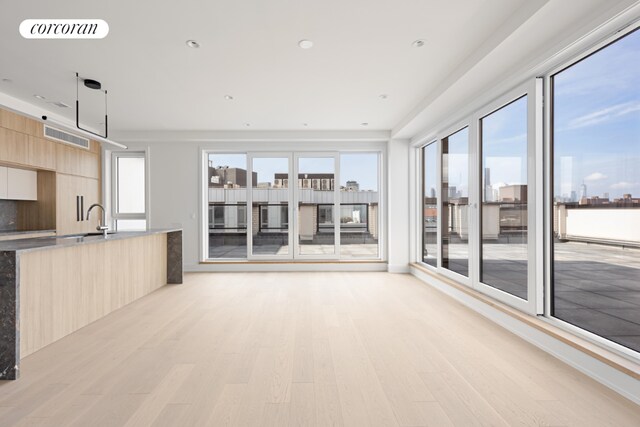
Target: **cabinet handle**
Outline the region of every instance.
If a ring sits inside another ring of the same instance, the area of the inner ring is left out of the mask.
[[[76,197],[76,212],[77,217],[76,219],[78,223],[80,220],[80,197],[78,194]]]
[[[80,209],[81,213],[80,218],[81,216],[81,221],[84,221],[84,197],[82,194],[80,197]]]

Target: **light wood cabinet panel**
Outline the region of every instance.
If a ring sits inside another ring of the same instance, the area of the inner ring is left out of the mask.
[[[7,198],[11,200],[26,200],[33,201],[37,200],[38,193],[37,190],[37,172],[35,171],[12,168],[8,168],[7,181]]]
[[[63,174],[57,174],[56,185],[56,228],[58,235],[94,232],[100,221],[102,213],[99,209],[93,212],[90,220],[86,220],[86,216],[87,210],[92,203],[100,203],[100,193],[99,180],[85,177]],[[80,211],[78,211],[77,196],[84,196],[83,202]],[[78,216],[82,219],[78,222]]]
[[[37,202],[21,201],[18,202],[18,213],[17,220],[18,230],[56,230],[56,173],[52,171],[46,171],[42,170],[37,172]]]
[[[96,140],[90,140],[88,149],[78,148],[61,142],[57,142],[44,137],[43,132],[43,124],[38,121],[0,108],[0,162],[38,169],[54,170],[61,173],[89,177],[99,179],[101,172],[101,146]]]
[[[16,131],[28,135],[39,137],[43,136],[43,125],[38,121],[16,113],[4,109],[0,109],[0,127]]]
[[[66,174],[79,175],[80,173],[80,167],[81,161],[79,151],[65,144],[58,143],[56,147],[56,168],[58,172]]]
[[[74,148],[63,144],[57,144],[56,151],[56,167],[58,172],[62,173],[82,176],[94,178],[99,178],[99,169],[100,155],[87,150]]]
[[[28,135],[0,127],[0,161],[23,165],[28,165],[27,161],[28,155]]]
[[[31,166],[44,169],[55,170],[57,157],[56,148],[57,143],[46,139],[32,136],[29,136],[28,155],[28,162]]]
[[[22,253],[20,257],[20,349],[22,358],[127,304],[167,284],[167,234],[156,234],[147,236]]]

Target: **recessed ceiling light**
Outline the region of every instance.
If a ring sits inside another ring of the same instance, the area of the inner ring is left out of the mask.
[[[303,39],[304,40],[300,40],[298,44],[300,48],[305,49],[309,49],[314,46],[312,41]]]
[[[308,126],[308,123],[303,123],[302,125],[306,127]]]
[[[191,48],[199,48],[200,46],[200,45],[197,41],[193,40],[187,40],[186,43],[187,46]]]
[[[386,94],[381,94],[380,93],[379,98],[384,100],[388,98],[388,95]]]
[[[233,96],[229,95],[225,95],[224,98],[226,100],[233,100],[234,98]]]
[[[419,48],[424,46],[426,42],[424,39],[418,39],[413,42],[412,42],[411,46],[415,48]]]
[[[367,126],[370,124],[366,122],[364,122],[360,124],[362,125],[360,126]]]
[[[246,127],[250,127],[252,125],[250,123],[246,123],[244,124]]]
[[[43,96],[38,94],[34,94],[33,96],[38,99],[40,100],[44,100],[47,99]]]

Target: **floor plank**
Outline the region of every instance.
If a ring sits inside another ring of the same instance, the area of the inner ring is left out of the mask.
[[[410,276],[382,273],[316,272],[312,273],[242,273],[186,274],[184,286],[167,286],[23,359],[21,380],[0,382],[0,425],[87,426],[151,425],[155,426],[246,425],[285,426],[454,426],[507,425],[635,426],[640,418],[640,407]]]

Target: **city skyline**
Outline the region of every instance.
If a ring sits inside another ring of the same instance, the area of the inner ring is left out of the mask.
[[[357,181],[360,187],[360,191],[378,191],[378,153],[364,153],[347,153],[339,155],[340,169],[340,186],[347,187],[347,181]],[[286,173],[288,169],[288,157],[275,157],[254,158],[253,171],[258,173],[258,182],[273,182],[276,173]],[[333,165],[333,158],[323,157],[300,157],[299,162],[299,173],[335,173]],[[222,154],[214,153],[209,155],[209,160],[215,166],[225,166],[247,170],[247,155],[242,153]]]
[[[588,196],[601,196],[608,192],[610,199],[621,198],[623,194],[640,194],[640,76],[640,32],[637,31],[554,76],[554,111],[555,197],[570,197],[573,191],[580,195],[580,187],[584,184],[588,189]],[[620,68],[619,64],[627,65]]]

